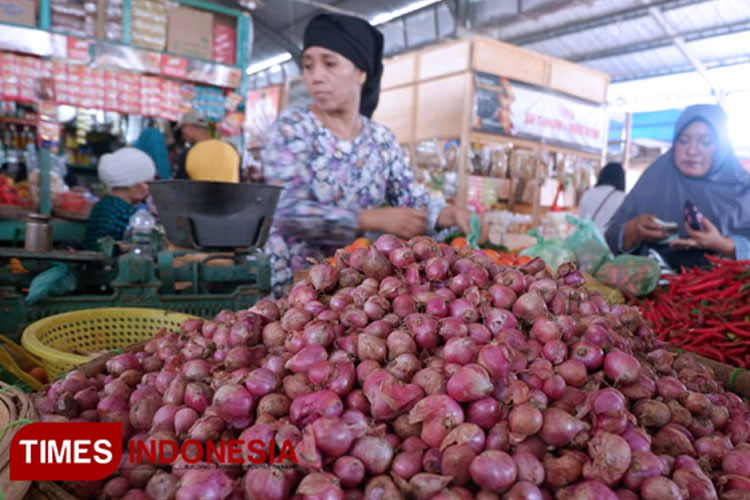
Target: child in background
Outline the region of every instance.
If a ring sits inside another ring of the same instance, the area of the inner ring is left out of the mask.
[[[89,250],[97,250],[97,240],[110,235],[116,242],[122,240],[130,218],[135,212],[137,206],[148,196],[149,190],[146,182],[153,180],[156,174],[156,169],[153,160],[145,153],[133,147],[124,147],[113,153],[104,155],[100,159],[98,167],[98,174],[100,179],[109,189],[109,193],[92,207],[87,225],[84,242],[84,247]]]

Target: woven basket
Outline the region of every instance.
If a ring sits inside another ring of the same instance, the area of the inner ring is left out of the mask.
[[[93,353],[119,349],[152,337],[162,329],[178,331],[182,322],[195,316],[156,309],[134,308],[102,308],[76,311],[54,315],[35,322],[28,326],[22,335],[22,345],[32,354],[39,358],[43,364],[49,380],[97,357],[83,355],[75,353]]]
[[[23,500],[79,500],[57,484],[53,482],[45,482],[35,481],[31,486],[25,499]]]
[[[27,395],[13,386],[0,382],[0,490],[5,500],[22,500],[31,486],[31,482],[23,481],[10,481],[9,476],[10,444],[15,434],[22,424],[37,420],[37,415],[32,401]]]

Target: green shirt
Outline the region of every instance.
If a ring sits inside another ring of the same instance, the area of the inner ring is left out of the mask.
[[[91,250],[97,250],[97,240],[110,235],[114,240],[118,241],[122,240],[130,218],[137,211],[134,206],[122,199],[115,196],[107,195],[93,206],[87,224],[84,242],[84,248]]]

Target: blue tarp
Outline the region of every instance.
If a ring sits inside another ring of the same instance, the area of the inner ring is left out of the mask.
[[[674,127],[679,117],[683,111],[682,109],[672,109],[660,111],[634,114],[633,118],[632,139],[638,139],[643,138],[656,140],[664,142],[671,143],[673,139]]]
[[[661,111],[637,113],[633,113],[631,139],[650,139],[667,143],[671,143],[674,130],[674,126],[683,110],[681,109],[670,109]],[[622,141],[624,122],[610,121],[609,136],[609,141]]]

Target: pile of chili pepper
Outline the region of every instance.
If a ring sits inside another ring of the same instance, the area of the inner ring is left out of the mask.
[[[679,274],[665,276],[669,283],[666,287],[657,288],[649,297],[637,301],[644,318],[652,322],[659,339],[686,350],[735,367],[750,368],[750,261],[734,261],[707,256],[712,265],[712,269],[682,269]]]

